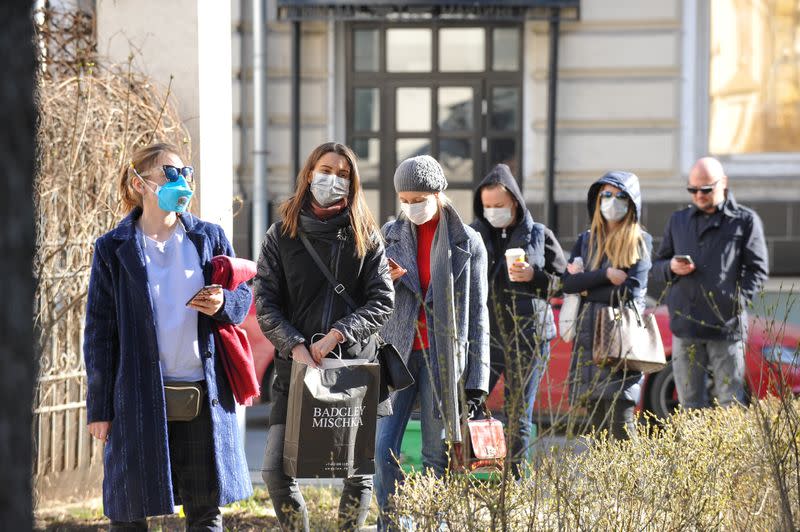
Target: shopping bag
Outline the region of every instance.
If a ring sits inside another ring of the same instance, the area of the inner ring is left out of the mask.
[[[355,475],[371,475],[375,473],[374,458],[380,369],[379,364],[360,359],[326,359],[321,360],[320,368],[314,368],[293,360],[289,392],[283,460],[284,473],[289,476],[303,478],[344,478]]]
[[[566,294],[563,299],[559,315],[559,333],[562,339],[567,342],[573,342],[576,333],[578,318],[578,313],[580,308],[581,298],[580,294]]]

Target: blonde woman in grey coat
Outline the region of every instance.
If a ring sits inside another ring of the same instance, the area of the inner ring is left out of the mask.
[[[490,354],[487,297],[487,256],[481,236],[463,222],[444,194],[447,182],[440,164],[430,156],[418,156],[403,161],[394,174],[394,184],[401,204],[402,216],[383,227],[390,272],[395,284],[395,310],[382,331],[383,338],[397,348],[415,378],[415,385],[395,393],[392,399],[393,415],[378,420],[375,456],[376,462],[375,490],[382,516],[378,528],[385,529],[389,498],[402,475],[395,457],[399,456],[402,437],[415,403],[420,400],[423,465],[442,476],[447,465],[448,444],[461,442],[460,419],[463,410],[477,410],[488,391]]]

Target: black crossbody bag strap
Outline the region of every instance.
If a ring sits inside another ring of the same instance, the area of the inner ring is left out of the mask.
[[[299,232],[299,236],[304,246],[328,282],[334,289],[335,293],[342,297],[347,304],[353,310],[357,309],[359,306],[350,296],[346,291],[344,285],[339,282],[333,275],[314,248],[304,233]]]

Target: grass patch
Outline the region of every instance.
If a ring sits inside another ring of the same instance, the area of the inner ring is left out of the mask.
[[[102,503],[99,499],[83,503],[39,510],[36,513],[35,530],[52,532],[61,531],[79,531],[83,532],[107,530],[109,521],[103,514]],[[229,530],[245,531],[280,530],[267,490],[263,486],[255,487],[253,496],[247,499],[222,508],[224,527]],[[305,498],[308,509],[311,529],[317,531],[337,531],[336,522],[341,489],[336,487],[320,486],[302,486],[301,490]],[[150,531],[167,531],[184,530],[185,526],[182,514],[148,518],[148,524]],[[377,508],[374,502],[367,523],[375,524],[377,517]]]

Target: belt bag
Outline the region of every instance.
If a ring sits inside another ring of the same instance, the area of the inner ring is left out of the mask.
[[[164,384],[164,393],[166,405],[167,421],[190,421],[196,418],[200,412],[205,393],[202,385],[198,382],[169,382]]]

